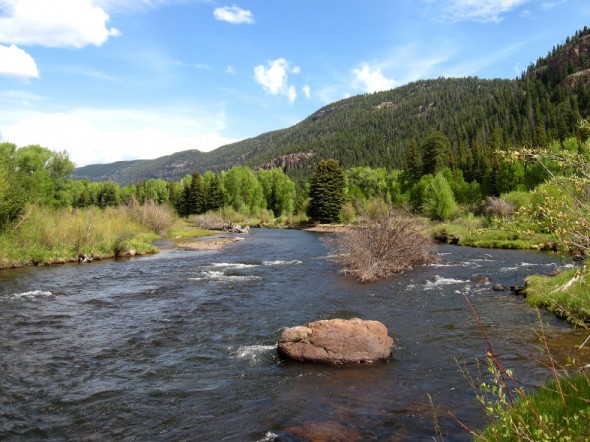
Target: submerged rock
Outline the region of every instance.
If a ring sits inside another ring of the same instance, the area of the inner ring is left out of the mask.
[[[372,363],[386,360],[390,358],[393,346],[393,339],[389,336],[385,325],[377,321],[355,318],[350,320],[338,319],[316,321],[300,326],[289,328],[282,333],[278,345],[279,355],[291,360],[334,364]]]

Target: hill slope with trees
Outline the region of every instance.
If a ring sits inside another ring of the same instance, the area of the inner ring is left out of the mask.
[[[281,167],[296,180],[308,179],[319,161],[329,158],[337,159],[343,167],[366,166],[393,169],[404,166],[404,153],[415,142],[420,144],[434,131],[439,131],[449,138],[452,160],[456,162],[477,162],[479,158],[489,158],[489,151],[506,146],[520,147],[545,145],[549,140],[561,140],[577,135],[577,122],[590,113],[590,30],[586,28],[550,51],[547,56],[538,59],[518,79],[441,78],[414,82],[392,90],[355,96],[329,104],[296,125],[289,128],[266,133],[204,153],[197,150],[184,151],[156,159],[114,163],[110,165],[89,165],[75,170],[74,177],[94,180],[112,180],[125,184],[151,178],[178,179],[188,173],[227,170],[236,165],[245,165],[256,168]]]

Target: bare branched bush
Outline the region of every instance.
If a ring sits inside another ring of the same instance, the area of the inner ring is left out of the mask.
[[[369,282],[391,277],[417,265],[432,262],[435,258],[433,241],[424,231],[424,227],[417,219],[384,206],[365,212],[364,221],[357,227],[351,228],[334,240],[338,253],[334,260],[342,266],[341,273],[352,275],[361,282]]]
[[[515,211],[515,208],[513,204],[501,198],[497,197],[487,197],[485,201],[484,213],[488,216],[496,216],[500,217],[507,218],[513,215]]]
[[[197,215],[192,216],[189,218],[189,222],[196,227],[206,230],[223,230],[224,226],[227,224],[224,220],[223,216],[218,212],[208,212],[208,213]]]

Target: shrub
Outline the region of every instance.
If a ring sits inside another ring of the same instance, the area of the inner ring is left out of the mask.
[[[509,202],[501,198],[497,197],[487,197],[485,201],[484,211],[485,215],[492,217],[494,216],[506,218],[512,216],[515,210],[515,206]]]
[[[530,192],[520,191],[511,191],[513,192],[506,193],[501,195],[501,199],[512,205],[516,210],[523,208],[527,208],[531,206],[532,202],[532,195]]]
[[[334,260],[342,266],[341,273],[352,275],[361,282],[369,282],[394,276],[416,265],[433,261],[434,257],[434,250],[433,243],[424,232],[424,228],[417,219],[395,211],[380,201],[370,203],[365,210],[364,220],[359,227],[351,228],[334,241],[338,252],[337,256]]]
[[[148,199],[143,205],[133,204],[129,207],[130,215],[142,225],[144,225],[157,234],[160,235],[168,231],[175,221],[175,217],[171,208],[166,205],[160,205]]]

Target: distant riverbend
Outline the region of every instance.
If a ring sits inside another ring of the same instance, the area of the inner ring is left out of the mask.
[[[521,285],[530,273],[544,274],[569,263],[553,255],[520,251],[490,250],[440,245],[437,250],[441,262],[419,268],[391,280],[363,285],[338,274],[320,234],[295,230],[257,230],[220,250],[191,251],[165,248],[158,255],[114,261],[0,271],[0,439],[17,440],[253,440],[308,440],[310,433],[350,440],[430,440],[436,436],[433,416],[436,412],[442,435],[449,440],[471,440],[449,411],[471,428],[482,428],[488,421],[458,365],[478,377],[478,364],[484,370],[487,347],[462,295],[466,292],[486,328],[499,359],[528,388],[540,385],[551,375],[546,354],[540,349],[537,311],[509,292],[493,292],[492,284]],[[275,345],[284,328],[320,319],[355,317],[380,321],[386,325],[395,342],[392,361],[372,366],[333,367],[281,361]],[[540,312],[554,357],[563,363],[587,336],[548,313]],[[475,283],[477,277],[489,277],[489,282]]]

